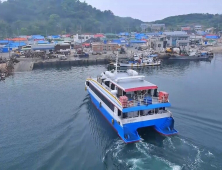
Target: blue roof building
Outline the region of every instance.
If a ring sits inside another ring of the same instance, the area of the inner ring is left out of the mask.
[[[221,38],[219,36],[215,35],[206,35],[205,38],[208,39],[216,39],[214,40]]]
[[[142,33],[138,34],[136,34],[135,37],[135,39],[140,40],[144,39],[148,39],[148,36],[146,34]]]
[[[146,43],[146,41],[142,40],[130,40],[130,43],[134,43],[139,44],[137,43],[143,44],[141,43]]]
[[[3,47],[1,51],[4,53],[5,53],[9,52],[9,48],[11,52],[12,50],[21,46],[25,46],[27,44],[24,42],[12,42],[8,44]]]
[[[127,43],[128,42],[124,39],[118,39],[114,40],[110,43],[114,43],[122,45]]]
[[[0,40],[0,45],[5,45],[9,43],[12,43],[14,41],[6,40]]]
[[[199,35],[203,36],[207,34],[206,32],[202,31],[198,31],[196,32],[198,36]]]
[[[127,36],[131,35],[127,32],[122,32],[118,34],[120,35],[118,36]]]
[[[38,35],[33,35],[32,34],[31,39],[35,41],[40,40],[44,40],[45,39],[44,36]]]
[[[49,42],[47,41],[39,40],[41,41],[37,41],[37,44],[49,44]]]

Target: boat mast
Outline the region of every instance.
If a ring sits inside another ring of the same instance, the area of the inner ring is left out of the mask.
[[[116,67],[115,72],[117,75],[117,71],[118,59],[118,52],[117,50],[116,61]]]

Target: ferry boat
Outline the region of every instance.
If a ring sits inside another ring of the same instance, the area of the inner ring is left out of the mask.
[[[117,70],[117,66],[115,70],[102,72],[97,78],[87,78],[85,85],[86,89],[90,95],[91,99],[93,103],[96,107],[106,119],[111,126],[115,129],[122,140],[126,143],[131,143],[136,142],[141,140],[140,136],[137,131],[140,127],[141,128],[152,126],[155,130],[163,135],[173,135],[178,133],[174,128],[174,120],[171,112],[167,108],[171,106],[168,99],[169,94],[163,91],[159,91],[157,86],[145,80],[145,76],[140,75],[135,71],[131,69],[125,71]]]

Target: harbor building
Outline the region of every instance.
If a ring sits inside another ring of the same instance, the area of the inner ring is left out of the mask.
[[[92,34],[86,33],[88,34],[79,34],[73,35],[73,41],[77,43],[82,43],[92,38],[94,38],[94,35]]]
[[[147,44],[149,49],[150,48],[151,48],[156,51],[159,52],[163,51],[164,47],[165,49],[166,47],[167,42],[166,37],[165,35],[160,35],[162,36],[154,36],[149,38]]]
[[[202,26],[200,25],[196,25],[195,27],[194,25],[194,30],[197,31],[202,31]]]
[[[96,42],[97,43],[92,43],[92,51],[95,52],[111,51],[116,51],[119,47],[120,46],[116,43],[107,43],[107,44]]]
[[[142,23],[140,26],[142,30],[142,32],[153,31],[158,31],[165,30],[165,24],[154,24],[146,23]]]
[[[208,34],[213,34],[215,29],[214,27],[210,27],[212,28],[208,28],[204,31]]]
[[[187,49],[189,48],[189,44],[190,40],[189,36],[186,32],[182,31],[176,31],[172,32],[164,32],[163,35],[166,35],[167,45],[167,47],[182,47]]]

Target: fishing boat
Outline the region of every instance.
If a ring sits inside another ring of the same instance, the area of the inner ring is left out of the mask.
[[[134,57],[132,59],[128,60],[123,60],[119,63],[120,67],[137,67],[152,66],[157,66],[161,65],[161,61],[158,59],[157,58],[155,55],[150,55],[146,57],[139,57],[141,56],[134,55]]]
[[[212,52],[204,51],[190,51],[188,55],[182,55],[172,56],[168,59],[173,60],[209,60],[213,57],[213,53]]]
[[[117,63],[115,70],[102,72],[100,75],[95,78],[90,77],[86,79],[85,86],[86,89],[90,95],[92,102],[105,118],[108,122],[117,132],[121,139],[126,143],[131,143],[136,142],[142,140],[137,130],[141,128],[149,127],[153,127],[155,130],[163,135],[173,135],[178,133],[174,128],[174,120],[171,112],[167,108],[171,106],[168,98],[169,94],[163,91],[159,91],[157,86],[145,80],[145,76],[138,74],[135,70],[129,69],[125,71],[117,70]]]

